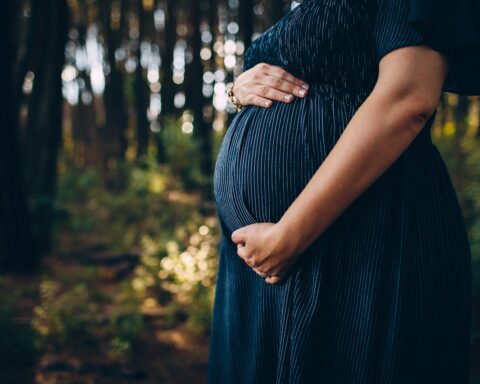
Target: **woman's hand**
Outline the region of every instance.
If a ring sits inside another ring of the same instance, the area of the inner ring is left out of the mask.
[[[303,97],[307,95],[308,86],[305,82],[297,78],[280,67],[264,63],[260,63],[240,74],[235,80],[233,87],[233,92],[240,103],[244,105],[255,105],[269,108],[272,104],[272,100],[281,101],[287,103],[293,101],[294,96]]]
[[[281,281],[287,274],[296,261],[297,257],[295,238],[291,233],[287,235],[278,224],[270,223],[256,223],[238,229],[233,232],[231,236],[232,241],[237,244],[237,253],[256,273],[265,278],[266,283],[275,284]]]

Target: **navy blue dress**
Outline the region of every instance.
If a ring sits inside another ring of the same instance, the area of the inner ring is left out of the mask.
[[[269,285],[238,256],[230,235],[236,229],[253,223],[277,222],[302,190],[331,150],[356,111],[372,90],[378,75],[378,62],[385,54],[400,47],[426,44],[448,55],[452,65],[443,90],[467,94],[480,94],[480,83],[473,56],[465,53],[479,42],[469,2],[454,0],[305,0],[254,41],[245,54],[244,71],[261,62],[280,66],[309,83],[309,95],[289,103],[274,102],[270,108],[248,106],[235,116],[223,139],[215,167],[214,192],[222,233],[211,337],[208,378],[210,383],[280,384],[311,383],[333,384],[382,383],[467,383],[469,372],[469,341],[471,318],[471,257],[468,237],[459,204],[446,167],[430,135],[434,114],[415,140],[389,169],[339,216],[337,220],[306,249],[286,279],[278,285]]]

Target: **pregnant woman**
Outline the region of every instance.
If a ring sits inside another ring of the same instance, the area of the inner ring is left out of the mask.
[[[281,384],[308,383],[334,384],[383,383],[468,383],[471,312],[471,254],[464,221],[447,169],[432,139],[430,132],[441,90],[464,94],[480,94],[479,35],[476,24],[474,4],[464,0],[305,0],[254,41],[246,52],[243,73],[236,78],[232,91],[237,105],[245,105],[234,118],[223,139],[215,167],[214,190],[222,234],[209,359],[209,383]]]

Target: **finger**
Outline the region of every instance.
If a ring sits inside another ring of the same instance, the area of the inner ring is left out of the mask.
[[[283,277],[276,275],[274,276],[269,276],[265,278],[265,282],[269,284],[277,284],[283,280]]]
[[[257,269],[258,272],[266,274],[265,273],[265,272],[258,268],[261,266],[261,261],[260,261],[251,254],[248,254],[246,260],[247,264],[251,267]]]
[[[270,74],[274,76],[279,77],[297,86],[302,87],[306,89],[308,89],[308,84],[304,81],[296,77],[281,67],[279,66],[271,66],[269,73]]]
[[[247,249],[246,246],[237,246],[237,252],[238,256],[242,258],[247,264],[251,263],[251,257],[250,253]]]
[[[262,271],[257,268],[260,264],[255,258],[250,251],[246,251],[243,249],[241,249],[245,247],[241,247],[240,249],[237,249],[237,253],[239,253],[239,255],[244,261],[247,265],[258,272],[263,273]]]
[[[244,229],[242,228],[235,230],[231,235],[231,239],[234,243],[238,244],[241,243],[245,243],[246,239],[246,234]]]
[[[261,272],[254,268],[252,268],[254,271],[256,273],[263,278],[265,278],[269,276]]]
[[[267,108],[271,106],[273,101],[255,94],[250,94],[249,96],[248,94],[247,100],[246,100],[248,104],[254,105]]]
[[[266,85],[257,85],[253,88],[253,92],[255,93],[259,96],[267,99],[279,101],[284,102],[290,102],[294,99],[293,95],[280,91],[270,86]]]
[[[303,88],[280,77],[268,75],[267,76],[263,76],[258,80],[260,84],[270,87],[282,92],[290,95],[294,95],[300,97],[304,97],[308,94],[307,89]]]

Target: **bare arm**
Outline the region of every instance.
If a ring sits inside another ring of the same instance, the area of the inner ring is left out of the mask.
[[[247,263],[258,272],[270,275],[282,275],[288,263],[279,254],[297,255],[310,245],[357,197],[379,178],[404,151],[419,133],[437,106],[448,67],[447,59],[438,52],[426,46],[400,48],[388,54],[381,60],[378,80],[372,92],[356,112],[332,150],[301,193],[270,232],[271,238],[280,239],[274,249],[270,249],[268,253],[254,255],[247,259]],[[242,233],[232,234],[233,241],[242,241]],[[274,283],[280,281],[280,277],[269,277],[266,282]]]
[[[279,224],[288,230],[295,228],[302,228],[297,238],[296,250],[300,252],[325,230],[343,210],[376,180],[404,151],[419,133],[434,110],[438,102],[447,68],[446,62],[439,53],[425,47],[407,47],[395,51],[385,56],[381,62],[378,82],[370,95],[357,111],[334,147],[302,192],[282,217]]]

